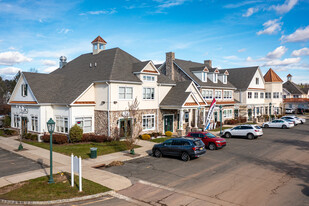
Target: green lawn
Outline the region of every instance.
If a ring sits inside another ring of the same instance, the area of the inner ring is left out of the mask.
[[[161,143],[173,137],[163,137],[161,138],[151,139],[150,141],[157,143]]]
[[[54,184],[48,184],[49,177],[47,176],[42,177],[30,180],[25,182],[22,186],[7,193],[0,195],[0,199],[12,200],[21,201],[45,201],[70,198],[83,196],[95,194],[105,192],[110,190],[110,189],[101,185],[85,179],[83,179],[82,186],[82,192],[78,192],[78,188],[79,180],[77,175],[74,179],[75,186],[71,188],[70,175],[71,174],[65,173],[62,176],[59,174],[53,176],[56,183]],[[10,185],[0,189],[1,190],[14,186],[15,185]]]
[[[53,144],[53,151],[64,154],[69,156],[73,153],[76,156],[81,156],[83,159],[90,158],[90,148],[92,147],[96,147],[97,149],[97,154],[98,156],[112,153],[127,150],[126,142],[122,141],[111,141],[113,142],[93,143],[83,143],[69,144],[65,144],[61,145]],[[49,143],[47,143],[31,141],[24,140],[24,142],[29,144],[49,150]],[[135,148],[141,147],[136,145]]]
[[[212,131],[220,131],[220,127],[217,128],[213,130],[209,130]],[[233,127],[222,127],[222,131],[225,129],[229,129]]]

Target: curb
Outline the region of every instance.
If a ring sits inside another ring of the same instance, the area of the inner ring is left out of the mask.
[[[79,201],[84,200],[94,199],[105,195],[114,194],[113,192],[114,192],[113,190],[102,193],[99,193],[97,194],[80,197],[73,198],[69,199],[65,199],[46,201],[22,201],[8,200],[0,199],[0,203],[7,204],[24,205],[49,205],[53,204],[66,203]]]

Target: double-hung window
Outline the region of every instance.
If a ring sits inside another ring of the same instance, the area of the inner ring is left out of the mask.
[[[254,98],[257,99],[258,99],[258,92],[255,92],[254,94]]]
[[[248,92],[248,99],[251,99],[252,97],[252,92]]]
[[[76,120],[75,121],[78,126],[82,128],[84,133],[88,133],[92,132],[92,117],[78,117],[74,119]]]
[[[256,85],[259,85],[259,78],[257,76],[256,81]]]
[[[232,91],[224,91],[223,94],[224,99],[232,99]]]
[[[119,99],[123,100],[127,99],[129,100],[133,99],[133,87],[119,87]]]
[[[232,109],[226,109],[224,110],[223,111],[223,117],[227,118],[231,118],[232,116]]]
[[[20,123],[20,119],[19,115],[14,115],[14,126],[15,128],[19,128],[20,126],[19,127]]]
[[[223,83],[226,84],[227,84],[227,75],[224,74],[223,77]]]
[[[152,100],[154,99],[155,91],[154,93],[154,88],[143,88],[143,99],[147,99]]]
[[[222,90],[215,90],[215,98],[218,99],[222,99]]]
[[[142,118],[143,130],[154,130],[155,128],[155,115],[153,114],[146,114],[148,115],[143,115]]]
[[[266,99],[270,99],[271,97],[271,92],[265,92],[265,97]]]
[[[218,74],[216,73],[214,73],[213,76],[213,82],[216,83],[217,83],[218,78]]]
[[[279,92],[274,92],[273,94],[273,98],[279,98]]]
[[[202,90],[202,95],[204,99],[212,99],[213,97],[213,90]]]
[[[202,80],[203,82],[207,82],[207,73],[206,72],[202,72]]]
[[[68,130],[68,117],[56,116],[56,132],[62,133],[66,133],[70,132]]]
[[[32,131],[38,131],[38,117],[36,116],[32,116],[31,119],[31,125]]]
[[[260,95],[260,99],[263,99],[264,97],[264,92],[261,92]]]

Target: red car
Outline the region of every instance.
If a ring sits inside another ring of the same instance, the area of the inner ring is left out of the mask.
[[[214,135],[214,134],[207,132],[189,132],[187,135],[187,137],[198,138],[200,138],[207,147],[211,150],[213,150],[221,148],[225,146],[226,146],[226,141],[225,139]]]

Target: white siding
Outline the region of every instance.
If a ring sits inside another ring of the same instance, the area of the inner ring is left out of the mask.
[[[26,84],[26,82],[23,76],[21,74],[21,76],[15,87],[15,89],[11,97],[10,101],[36,101],[34,96],[30,90],[30,86],[28,84],[27,95],[28,96],[22,96],[21,90],[21,86],[22,84]]]

